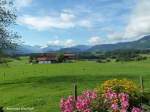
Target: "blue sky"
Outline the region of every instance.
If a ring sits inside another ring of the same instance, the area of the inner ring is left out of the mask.
[[[123,41],[128,41],[137,39],[143,35],[149,34],[150,30],[150,12],[147,10],[150,10],[149,5],[150,7],[150,0],[20,0],[15,0],[17,11],[18,18],[16,23],[18,24],[14,29],[22,36],[22,40],[27,44],[32,45],[40,45],[44,47],[48,45],[59,45],[63,46],[68,47],[80,44],[92,45],[109,43],[113,43]]]

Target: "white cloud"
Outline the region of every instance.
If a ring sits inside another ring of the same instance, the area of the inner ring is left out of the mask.
[[[102,43],[103,42],[101,38],[97,36],[93,36],[95,37],[91,37],[88,41],[91,45],[97,45]]]
[[[70,47],[77,45],[76,44],[76,42],[75,41],[71,39],[63,40],[55,39],[57,40],[52,40],[48,41],[48,45],[57,46]]]
[[[127,39],[132,40],[137,39],[137,37],[141,37],[139,36],[150,34],[150,0],[139,0],[137,5],[134,11],[133,10],[133,15],[131,16],[131,20],[130,20],[128,25],[127,26],[125,30],[125,33],[123,38],[129,40]]]
[[[29,28],[35,29],[38,30],[47,30],[52,28],[65,29],[77,27],[89,28],[92,27],[93,24],[92,23],[94,22],[93,19],[83,18],[81,18],[77,15],[73,11],[68,9],[64,10],[66,9],[62,10],[62,12],[58,14],[57,12],[56,15],[50,16],[37,16],[27,15],[23,15],[19,17],[18,18],[18,23],[22,25],[27,26]]]
[[[148,0],[139,0],[137,4],[137,5],[133,11],[133,12],[126,27],[125,26],[125,30],[121,32],[114,31],[112,30],[111,32],[111,29],[108,33],[107,37],[107,41],[109,41],[109,43],[114,43],[119,42],[130,41],[135,40],[140,38],[144,35],[150,34],[150,1]]]
[[[73,21],[75,17],[73,14],[66,13],[62,13],[57,17],[46,16],[44,17],[36,17],[28,15],[24,15],[24,16],[18,18],[18,23],[23,25],[27,25],[27,27],[39,30],[44,30],[52,28],[58,28],[63,29],[70,28],[75,26],[75,23]]]
[[[92,27],[91,21],[87,20],[82,20],[78,22],[79,26],[88,28]]]
[[[70,13],[61,13],[60,16],[61,20],[65,22],[67,22],[73,20],[75,17],[76,16]]]
[[[75,15],[67,13],[63,13],[65,12],[61,13],[59,16],[55,17],[53,16],[54,17],[50,16],[38,17],[28,15],[24,15],[24,16],[18,18],[18,23],[22,25],[26,25],[27,27],[41,31],[42,30],[47,30],[53,28],[65,29],[72,28],[77,26],[81,27],[88,28],[92,26],[91,22],[87,20],[75,20],[76,16],[75,18]]]
[[[52,40],[47,42],[49,43],[47,44],[51,45],[58,46],[62,45],[62,42],[59,40]]]
[[[75,46],[76,44],[74,40],[70,39],[69,39],[64,42],[64,46],[67,47]]]
[[[109,42],[114,43],[118,42],[123,41],[123,33],[121,32],[112,32],[107,35],[107,40],[108,38]]]
[[[18,9],[29,6],[32,2],[32,0],[15,0],[15,4],[17,8]]]

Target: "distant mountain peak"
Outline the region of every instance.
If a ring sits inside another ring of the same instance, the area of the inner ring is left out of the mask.
[[[142,40],[146,41],[150,41],[150,35],[145,35],[147,36],[143,36],[140,40],[139,38],[139,41],[144,41]]]
[[[66,48],[65,48],[62,46],[52,46],[50,45],[43,48],[41,46],[37,45],[33,46],[27,45],[22,45],[18,46],[17,50],[14,52],[18,54],[23,54],[38,53],[42,53],[55,51],[60,52],[82,52],[87,51],[91,52],[96,51],[110,51],[118,49],[150,49],[150,35],[145,35],[147,36],[142,36],[144,37],[140,39],[135,41],[126,42],[122,42],[114,44],[107,44],[91,46],[87,45],[78,45]]]

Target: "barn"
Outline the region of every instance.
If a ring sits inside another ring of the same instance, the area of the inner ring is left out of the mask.
[[[32,57],[33,56],[30,56],[29,63],[33,63],[36,62],[34,63],[44,64],[57,63],[61,63],[59,61],[60,55],[53,53],[47,53],[43,54],[40,54],[36,56]],[[64,61],[62,62],[66,62],[71,60],[75,60],[76,59],[76,55],[71,53],[64,53],[63,56],[64,60],[63,58]]]
[[[45,64],[56,63],[58,60],[58,58],[56,54],[44,54],[46,55],[38,56],[36,59],[39,64]]]
[[[67,60],[75,60],[76,59],[76,55],[72,53],[64,53],[64,58]]]

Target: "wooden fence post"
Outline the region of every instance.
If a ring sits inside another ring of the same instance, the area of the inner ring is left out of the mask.
[[[140,103],[142,109],[143,101],[144,89],[144,83],[143,85],[144,80],[143,82],[143,78],[144,77],[140,76],[140,86],[141,98],[140,97],[141,101],[141,105]]]
[[[143,96],[144,90],[143,78],[144,77],[140,76],[140,80],[141,92]]]
[[[4,107],[0,106],[0,112],[4,112],[3,108]]]
[[[6,77],[5,71],[3,75],[4,75],[4,81],[5,79],[5,75]]]
[[[77,84],[74,84],[74,96],[76,102],[77,100]]]

